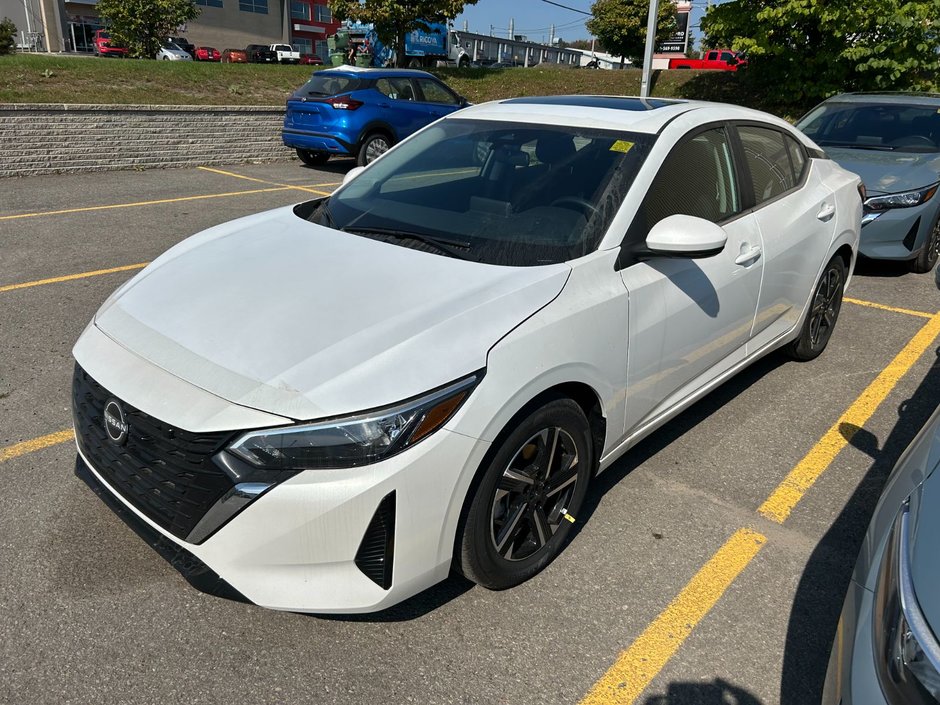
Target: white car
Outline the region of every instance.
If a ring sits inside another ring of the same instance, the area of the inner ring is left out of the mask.
[[[108,298],[75,345],[74,406],[78,473],[197,586],[273,608],[313,612],[380,611],[446,578],[453,567],[486,588],[509,588],[537,574],[560,552],[579,513],[589,482],[641,439],[754,360],[780,347],[800,361],[818,356],[830,338],[856,256],[862,208],[859,177],[842,169],[788,123],[762,113],[729,105],[597,96],[517,98],[471,107],[436,121],[362,170],[355,168],[332,196],[235,220],[190,237],[164,254]]]
[[[171,42],[164,45],[158,52],[155,57],[158,60],[172,60],[191,61],[192,57],[189,53],[174,43]]]

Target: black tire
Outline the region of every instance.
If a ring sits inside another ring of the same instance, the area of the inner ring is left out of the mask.
[[[458,68],[467,68],[471,64],[470,60],[468,56],[461,56],[458,62]]]
[[[909,262],[909,268],[911,272],[921,274],[930,272],[940,258],[940,211],[934,221],[933,226],[926,242],[917,257]]]
[[[392,145],[392,140],[384,132],[372,132],[363,139],[357,157],[358,166],[366,166],[387,151]]]
[[[329,153],[308,150],[297,148],[296,152],[301,161],[308,166],[320,166],[326,164],[330,157]]]
[[[544,569],[562,550],[574,524],[565,516],[578,517],[593,470],[593,446],[589,424],[582,409],[570,399],[556,399],[537,409],[507,434],[483,468],[477,484],[468,496],[457,535],[455,565],[466,578],[488,589],[506,589],[524,582]]]
[[[846,277],[846,266],[841,256],[836,255],[827,264],[815,288],[808,313],[799,336],[787,346],[786,351],[791,358],[798,361],[809,361],[819,356],[826,347],[836,324],[841,307]]]

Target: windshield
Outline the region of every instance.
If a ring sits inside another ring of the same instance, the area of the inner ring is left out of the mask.
[[[432,126],[381,159],[335,195],[325,200],[308,216],[313,222],[402,245],[491,264],[533,266],[562,262],[585,255],[597,248],[654,141],[652,136],[579,127],[547,126],[489,121],[447,119]]]
[[[887,151],[930,153],[940,151],[940,113],[937,106],[873,103],[869,104],[832,102],[822,104],[801,119],[796,126],[821,146]]]

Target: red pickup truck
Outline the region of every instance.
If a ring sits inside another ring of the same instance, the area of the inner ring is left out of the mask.
[[[677,58],[669,60],[669,69],[694,69],[734,71],[747,67],[748,62],[740,53],[727,49],[707,50],[702,59]]]

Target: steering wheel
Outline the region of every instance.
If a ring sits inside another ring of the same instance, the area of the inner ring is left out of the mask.
[[[593,204],[584,198],[577,196],[565,196],[552,201],[550,205],[553,207],[557,206],[574,205],[584,209],[588,215],[596,214],[598,212],[598,208]]]
[[[888,146],[899,147],[928,147],[936,149],[937,146],[933,140],[923,135],[912,134],[897,138],[888,143]]]

